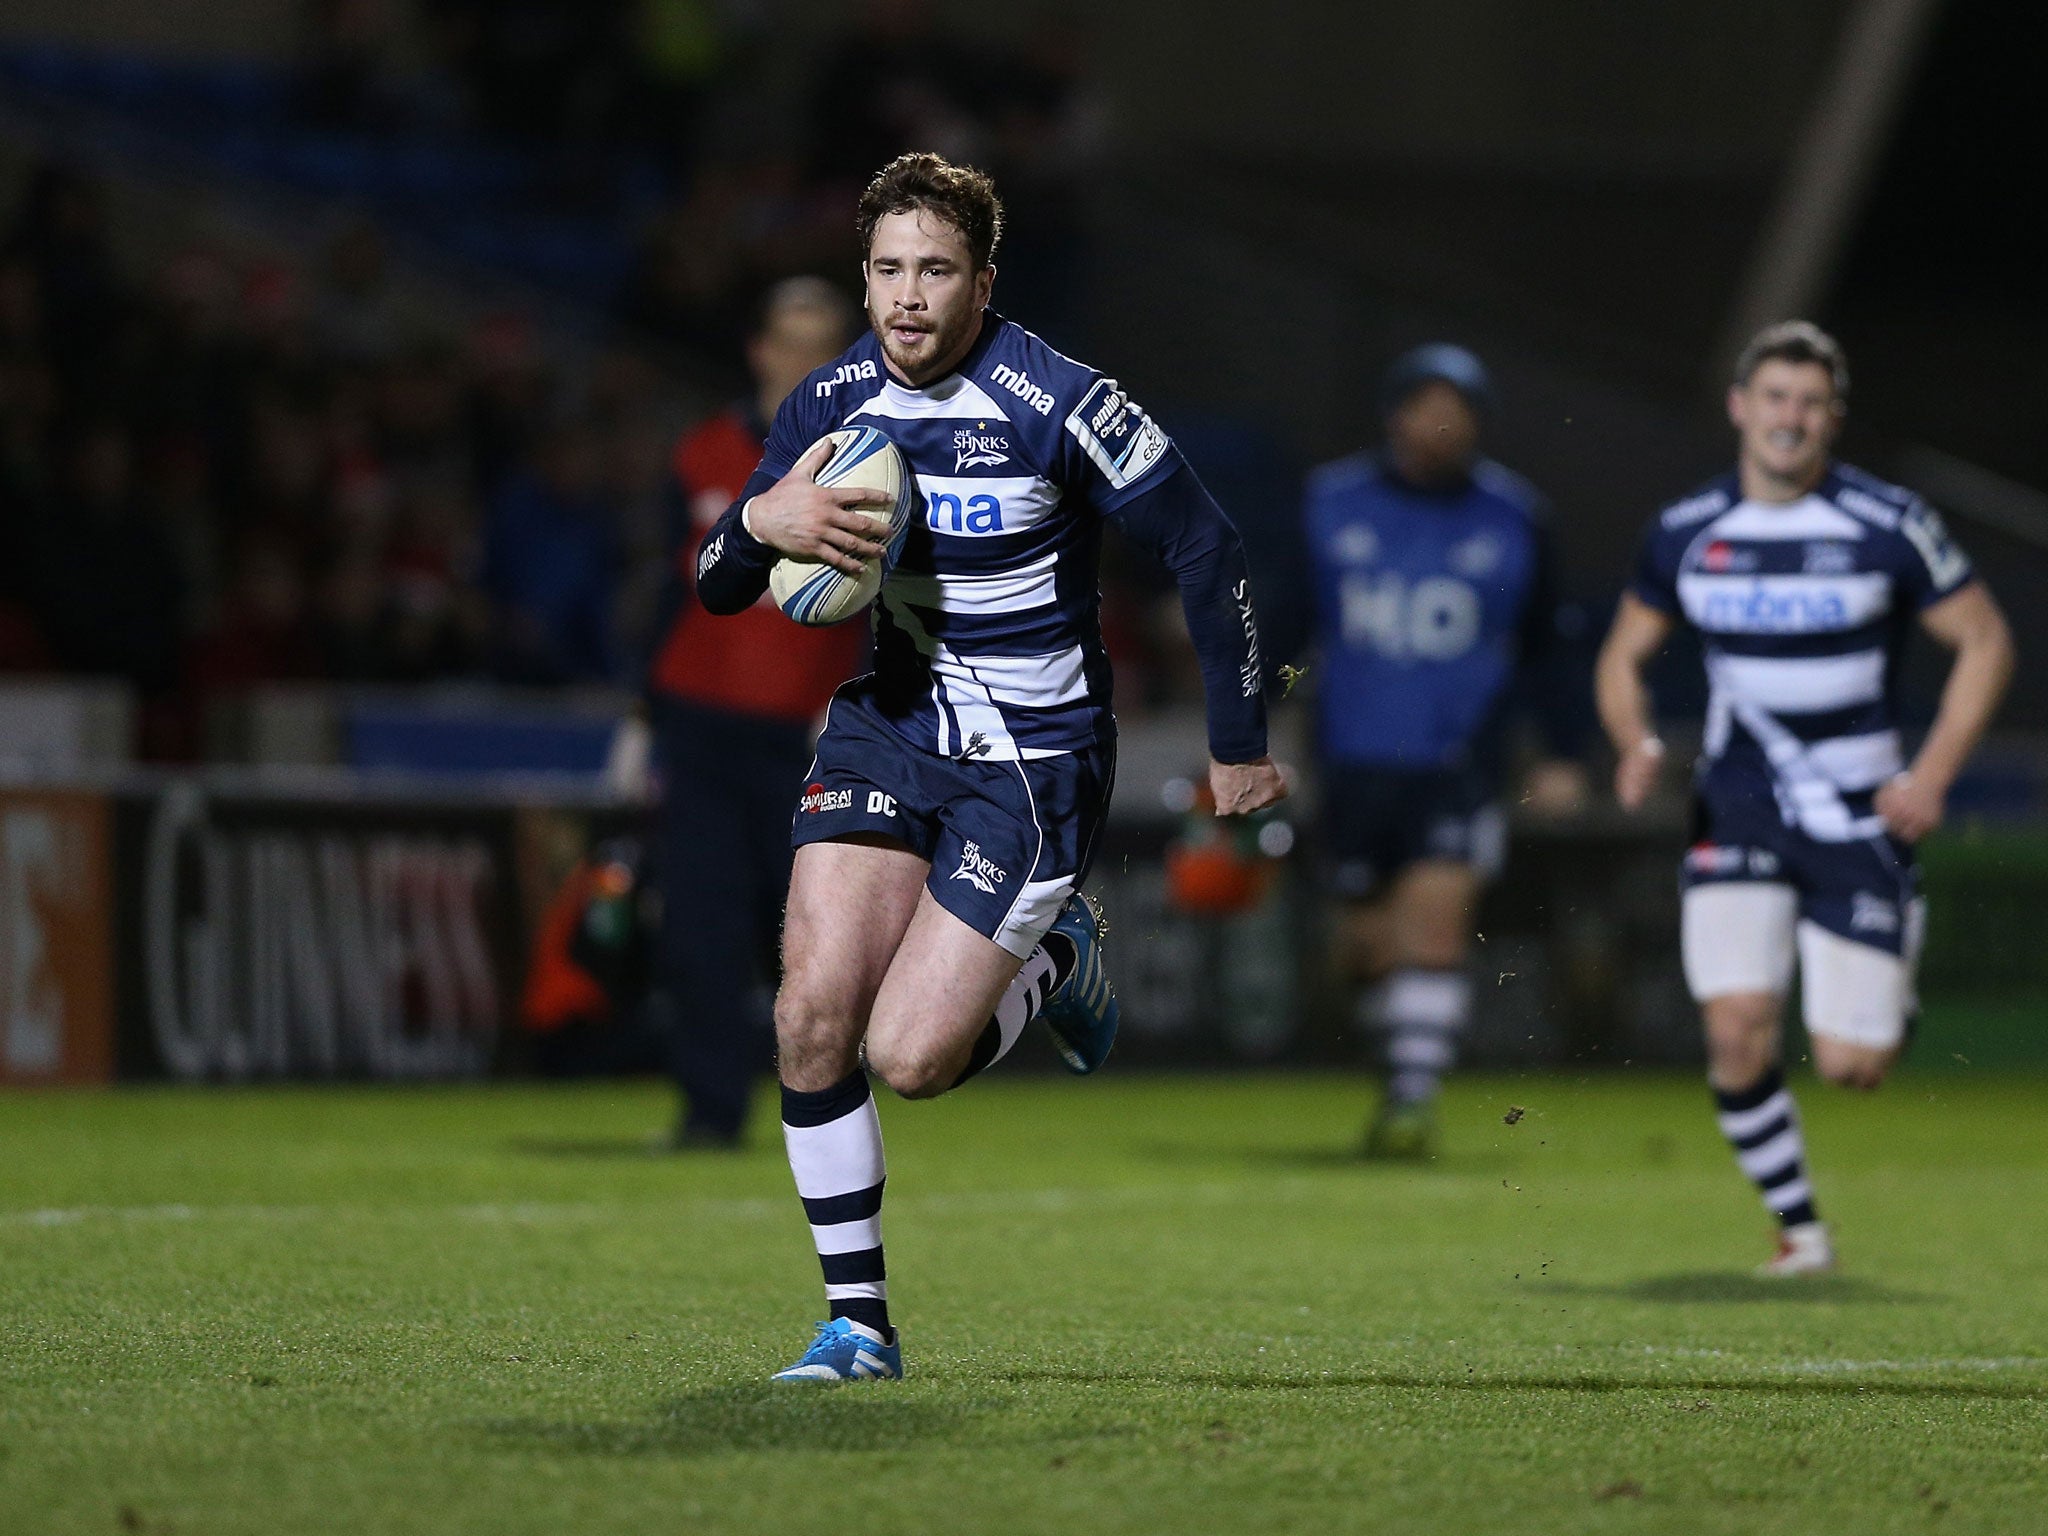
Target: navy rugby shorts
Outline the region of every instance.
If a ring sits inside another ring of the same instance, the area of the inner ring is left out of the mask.
[[[1908,947],[1912,911],[1918,895],[1918,870],[1912,846],[1885,834],[1847,842],[1822,842],[1785,823],[1773,794],[1718,788],[1695,795],[1692,840],[1682,862],[1681,887],[1688,891],[1706,885],[1744,882],[1786,885],[1796,891],[1798,917],[1848,940],[1898,956]]]
[[[1337,763],[1326,767],[1322,789],[1325,846],[1337,895],[1353,901],[1375,898],[1405,867],[1418,862],[1437,860],[1468,864],[1485,880],[1497,875],[1504,859],[1506,824],[1488,776],[1471,769],[1412,770]]]
[[[1026,958],[1090,869],[1113,786],[1115,753],[1113,745],[1018,762],[946,758],[912,744],[882,719],[857,682],[836,694],[793,817],[792,842],[795,847],[860,834],[880,834],[901,842],[932,865],[926,886],[941,906],[1017,957]]]

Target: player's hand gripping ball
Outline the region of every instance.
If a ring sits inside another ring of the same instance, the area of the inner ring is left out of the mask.
[[[817,485],[872,490],[890,498],[888,506],[860,510],[876,524],[876,538],[886,546],[882,558],[868,561],[857,576],[834,568],[815,559],[785,556],[777,560],[770,572],[770,591],[783,613],[803,625],[822,626],[840,623],[866,609],[878,595],[885,575],[897,558],[918,497],[916,483],[901,453],[885,435],[871,427],[847,427],[828,434],[819,442],[833,445],[830,456],[814,476]]]

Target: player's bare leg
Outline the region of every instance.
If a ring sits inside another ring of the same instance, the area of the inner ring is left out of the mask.
[[[813,843],[796,850],[783,935],[783,981],[775,1005],[779,1076],[786,1087],[805,1092],[822,1091],[855,1070],[871,1009],[922,897],[931,865],[900,844],[876,837]]]
[[[1365,1001],[1371,1024],[1384,1033],[1389,1074],[1387,1095],[1368,1134],[1367,1149],[1370,1155],[1406,1157],[1427,1156],[1435,1140],[1435,1099],[1441,1077],[1455,1059],[1456,1042],[1470,1011],[1470,982],[1465,972],[1480,881],[1478,872],[1468,863],[1432,858],[1405,867],[1381,902],[1352,910],[1348,936],[1355,962],[1379,983]]]
[[[804,1356],[777,1377],[795,1382],[900,1377],[902,1360],[888,1316],[880,1217],[885,1168],[879,1119],[858,1052],[870,1011],[919,899],[930,865],[901,845],[875,836],[809,844],[796,851],[784,932],[784,981],[775,1003],[783,1127],[790,1164],[820,1258],[831,1315]]]
[[[953,1087],[966,1071],[976,1045],[1021,967],[1020,960],[940,905],[926,889],[920,899],[871,1010],[866,1038],[869,1065],[891,1088],[906,1098],[931,1098]]]
[[[1397,964],[1442,969],[1462,967],[1468,955],[1480,881],[1472,865],[1449,860],[1426,860],[1410,865],[1395,883],[1390,900],[1390,917]]]
[[[808,1353],[778,1379],[830,1380],[901,1375],[901,1357],[889,1319],[880,1217],[886,1173],[878,1115],[862,1060],[901,1094],[918,1099],[942,1093],[1005,1054],[1034,1015],[1083,1006],[1067,996],[1099,973],[1093,915],[1074,900],[1053,921],[1065,938],[1064,951],[1051,933],[1022,961],[939,904],[924,886],[932,866],[892,839],[867,835],[806,845],[798,850],[785,929],[785,981],[776,1006],[785,1136],[793,1172],[819,1252],[831,1314]]]
[[[1826,1271],[1834,1262],[1827,1231],[1818,1219],[1805,1169],[1803,1137],[1795,1103],[1785,1084],[1780,1060],[1783,997],[1773,992],[1729,992],[1700,1001],[1709,1057],[1709,1079],[1716,1099],[1719,1124],[1743,1172],[1755,1183],[1766,1206],[1780,1223],[1780,1246],[1777,1254],[1758,1273],[1776,1278]]]
[[[1470,928],[1478,890],[1478,878],[1470,866],[1450,861],[1426,861],[1409,866],[1386,894],[1374,901],[1349,903],[1340,911],[1338,939],[1339,957],[1349,978],[1359,982],[1377,981],[1404,964],[1444,969],[1462,965],[1469,951]]]
[[[1838,1085],[1869,1091],[1880,1086],[1900,1054],[1899,1047],[1882,1048],[1834,1039],[1822,1034],[1810,1034],[1815,1069],[1825,1080]]]
[[[1774,993],[1744,992],[1702,999],[1701,1006],[1708,1055],[1710,1084],[1718,1091],[1739,1092],[1757,1083],[1779,1060],[1782,998]]]

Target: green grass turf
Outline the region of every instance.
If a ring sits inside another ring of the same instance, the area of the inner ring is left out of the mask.
[[[1908,1533],[2048,1530],[2048,1099],[2041,1079],[1908,1075],[1873,1099],[1804,1088],[1817,1182],[1847,1261],[1841,1277],[1781,1286],[1749,1279],[1768,1227],[1718,1139],[1697,1082],[1644,1076],[1461,1079],[1448,1095],[1446,1156],[1428,1168],[1368,1167],[1350,1159],[1367,1090],[1348,1078],[1167,1078],[1110,1074],[1086,1083],[999,1074],[939,1104],[888,1104],[890,1266],[912,1380],[828,1389],[767,1387],[821,1314],[815,1266],[771,1126],[744,1155],[653,1158],[640,1145],[668,1109],[658,1088],[155,1091],[0,1096],[0,1532],[1188,1532],[1192,1531]]]

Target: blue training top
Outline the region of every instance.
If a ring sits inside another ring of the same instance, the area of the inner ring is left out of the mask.
[[[1400,479],[1380,453],[1368,451],[1322,466],[1309,477],[1304,512],[1305,533],[1314,575],[1320,676],[1318,698],[1320,741],[1326,762],[1416,771],[1461,766],[1490,752],[1489,731],[1501,710],[1521,656],[1551,631],[1553,620],[1542,498],[1527,482],[1491,461],[1480,460],[1465,479],[1449,487],[1419,488]]]

